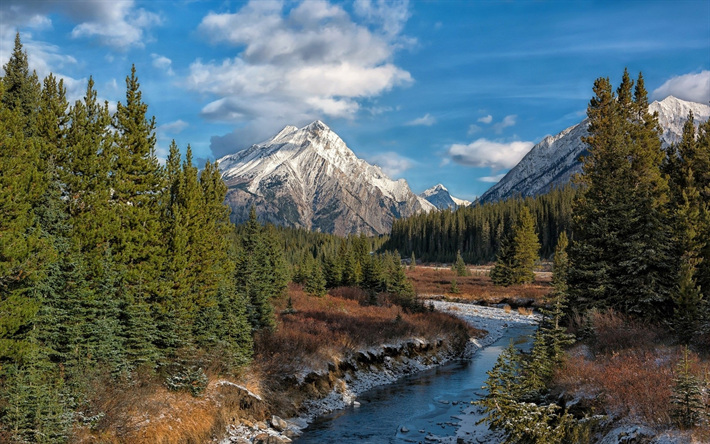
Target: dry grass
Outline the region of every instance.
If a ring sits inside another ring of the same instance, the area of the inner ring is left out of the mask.
[[[322,298],[308,296],[295,284],[288,290],[296,313],[280,316],[277,331],[259,336],[256,342],[256,363],[266,375],[278,375],[291,374],[305,368],[317,369],[334,360],[339,360],[355,350],[414,336],[427,339],[432,342],[442,338],[457,340],[479,334],[462,321],[440,312],[413,314],[403,312],[400,307],[387,303],[386,295],[379,295],[380,306],[363,305],[369,298],[364,291],[352,288],[339,288]]]
[[[662,328],[642,325],[612,311],[592,313],[589,322],[594,337],[568,351],[568,360],[555,376],[555,390],[568,396],[585,400],[582,404],[594,411],[612,415],[621,420],[639,421],[661,428],[671,427],[670,404],[674,377],[682,351],[681,347],[672,344]],[[702,380],[710,369],[710,363],[692,354],[692,372]],[[709,439],[708,432],[698,429],[692,432],[696,439]],[[575,327],[580,328],[583,323],[579,318]]]
[[[236,387],[228,385],[216,385],[217,378],[213,377],[203,396],[195,397],[186,392],[171,392],[152,376],[141,375],[135,378],[136,383],[128,387],[119,387],[108,381],[103,381],[99,394],[94,400],[93,407],[98,411],[104,412],[104,416],[92,430],[80,428],[75,431],[72,442],[117,444],[122,443],[148,444],[159,443],[204,443],[219,435],[229,423],[235,423],[245,416],[265,418],[265,407]]]
[[[518,307],[517,311],[519,312],[518,313],[524,316],[532,316],[534,311],[532,308],[520,307]]]
[[[447,294],[448,298],[464,301],[491,304],[507,303],[514,306],[540,306],[544,297],[550,291],[551,273],[536,273],[536,282],[531,284],[519,285],[507,287],[498,287],[493,284],[488,275],[490,267],[481,267],[471,270],[471,276],[464,277],[456,276],[456,273],[448,268],[432,268],[419,266],[414,270],[408,270],[407,275],[412,282],[418,294],[422,296],[429,296],[444,295],[448,293],[451,287],[451,281],[455,279],[459,290],[458,294]]]

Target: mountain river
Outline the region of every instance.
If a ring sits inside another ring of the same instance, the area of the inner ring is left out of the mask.
[[[532,345],[530,337],[535,331],[536,325],[516,325],[508,327],[501,337],[491,345],[480,350],[470,359],[454,362],[401,379],[395,383],[371,389],[358,397],[359,407],[352,406],[315,419],[303,432],[301,436],[294,439],[294,444],[328,443],[349,444],[444,442],[457,443],[457,437],[466,443],[496,442],[484,425],[478,426],[474,425],[481,417],[471,402],[480,399],[487,372],[493,367],[499,354],[513,340],[517,347],[527,349]]]

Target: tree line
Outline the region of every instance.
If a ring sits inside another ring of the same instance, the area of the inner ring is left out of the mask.
[[[417,258],[426,261],[452,263],[459,252],[467,263],[483,263],[495,260],[503,239],[510,233],[522,208],[527,207],[530,212],[541,243],[540,254],[544,257],[550,257],[553,253],[559,234],[564,231],[571,236],[572,216],[572,204],[578,192],[576,187],[566,186],[536,197],[518,197],[499,202],[481,204],[476,202],[469,206],[451,210],[433,211],[394,221],[390,236],[383,248],[390,250],[398,250],[407,257],[415,252]]]

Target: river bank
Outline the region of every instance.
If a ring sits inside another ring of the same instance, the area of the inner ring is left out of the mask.
[[[416,338],[357,351],[338,366],[339,370],[331,367],[327,374],[304,376],[300,384],[317,376],[336,379],[332,390],[324,396],[316,397],[305,401],[299,415],[284,421],[277,417],[271,423],[246,421],[228,427],[228,435],[221,440],[220,444],[237,443],[270,443],[289,442],[301,433],[316,418],[347,407],[357,407],[359,396],[375,387],[391,384],[403,378],[433,369],[460,358],[469,358],[481,349],[500,339],[508,328],[515,326],[529,326],[535,324],[538,320],[536,315],[527,316],[514,311],[507,311],[503,309],[440,301],[431,301],[437,311],[448,313],[464,320],[473,327],[488,332],[484,337],[470,340],[463,354],[455,351],[442,340],[432,343]]]

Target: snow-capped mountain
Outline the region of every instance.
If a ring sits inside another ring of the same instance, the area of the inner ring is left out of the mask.
[[[419,197],[423,198],[439,209],[444,209],[446,208],[455,209],[461,206],[465,206],[470,205],[470,201],[459,199],[450,195],[448,189],[441,184],[438,184],[431,188],[430,188],[419,194]]]
[[[386,176],[378,166],[370,164],[356,156],[336,133],[321,121],[316,121],[302,128],[287,126],[272,138],[242,151],[219,159],[219,167],[228,189],[226,201],[232,209],[231,219],[237,223],[247,220],[250,207],[254,206],[260,219],[277,224],[344,235],[350,233],[383,234],[389,232],[394,218],[405,217],[424,211],[434,210],[434,206],[413,193],[404,179],[395,181]]]
[[[588,119],[584,119],[582,122],[566,129],[554,136],[548,136],[532,148],[528,154],[496,184],[481,196],[480,201],[485,202],[503,200],[516,195],[532,196],[548,192],[553,187],[568,183],[573,175],[581,172],[580,157],[586,154],[587,146],[581,141],[581,137],[587,136]],[[710,116],[710,107],[703,104],[685,101],[670,96],[661,101],[655,101],[649,105],[649,112],[658,112],[658,119],[663,131],[662,140],[664,148],[679,141],[682,134],[682,129],[689,113],[692,109],[696,123],[707,120]]]

